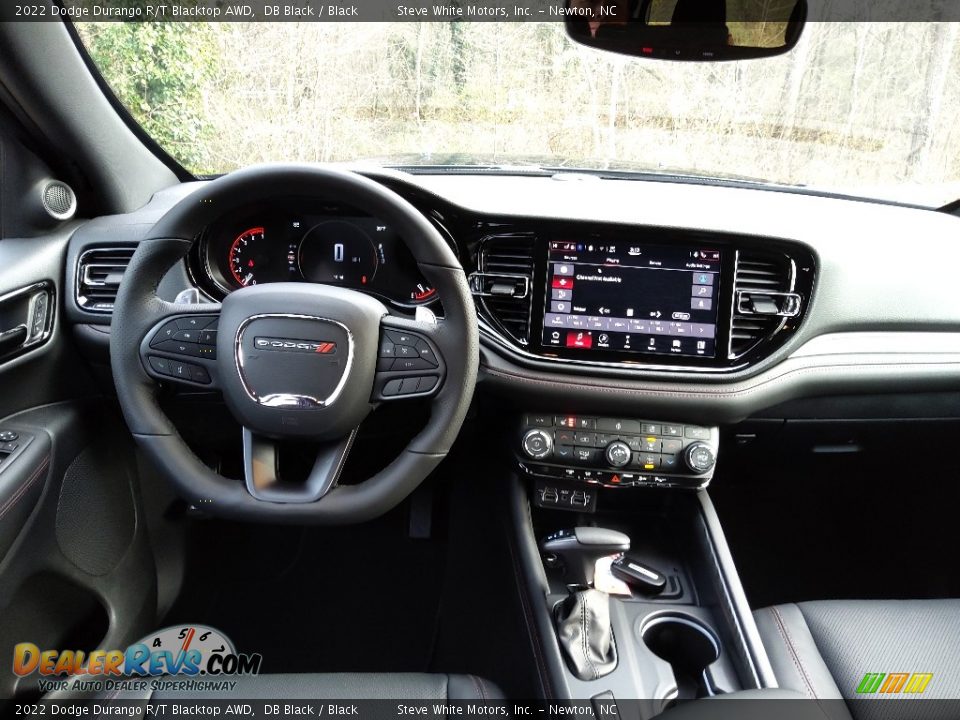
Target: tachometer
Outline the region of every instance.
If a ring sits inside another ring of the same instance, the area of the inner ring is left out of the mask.
[[[235,282],[242,287],[257,284],[257,274],[268,267],[270,260],[265,237],[265,231],[263,227],[254,227],[246,230],[236,237],[230,247],[228,259],[231,274]]]

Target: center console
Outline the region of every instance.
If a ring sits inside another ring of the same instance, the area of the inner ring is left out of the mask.
[[[653,718],[679,702],[777,686],[715,512],[705,490],[713,476],[719,450],[719,428],[696,424],[634,417],[525,412],[510,436],[518,473],[513,480],[512,515],[532,618],[537,630],[538,655],[543,658],[544,692],[576,702],[617,707],[620,717]],[[590,347],[569,347],[570,352],[591,352],[600,337],[591,336]],[[695,343],[681,346],[681,352],[698,351]],[[609,344],[626,344],[611,337]]]

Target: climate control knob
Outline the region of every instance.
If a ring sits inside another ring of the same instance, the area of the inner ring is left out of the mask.
[[[539,460],[545,458],[551,454],[552,446],[552,437],[547,431],[535,428],[530,430],[523,436],[522,445],[524,451],[530,458]]]
[[[619,468],[628,465],[632,457],[631,451],[628,445],[621,441],[614,441],[607,446],[605,450],[605,457],[607,462],[610,466]]]
[[[684,459],[687,466],[691,471],[697,474],[702,474],[707,472],[713,468],[716,460],[715,455],[711,447],[705,443],[701,442],[697,442],[689,445],[684,453]]]

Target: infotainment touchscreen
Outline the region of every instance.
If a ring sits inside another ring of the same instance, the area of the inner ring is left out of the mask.
[[[542,344],[545,350],[556,348],[582,352],[586,360],[592,352],[644,353],[714,358],[717,350],[718,295],[721,275],[721,251],[709,248],[625,243],[594,244],[587,242],[550,240]]]

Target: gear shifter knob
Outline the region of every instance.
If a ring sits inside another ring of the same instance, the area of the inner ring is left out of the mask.
[[[566,569],[567,585],[592,585],[594,578],[594,567],[598,559],[612,554],[625,552],[630,549],[630,537],[622,533],[611,529],[592,527],[578,527],[571,529],[561,530],[545,537],[539,545],[545,559],[552,557],[557,559]]]

